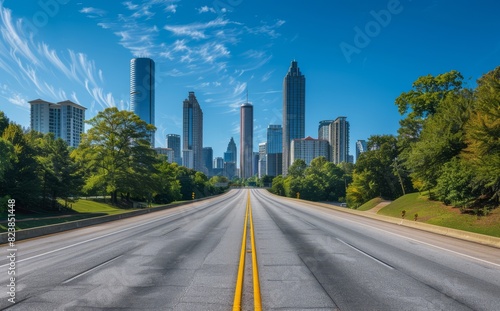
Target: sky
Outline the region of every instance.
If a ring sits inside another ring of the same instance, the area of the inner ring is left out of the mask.
[[[239,149],[239,107],[248,99],[254,106],[254,150],[258,151],[258,144],[266,140],[266,129],[269,124],[282,124],[282,83],[292,60],[296,60],[306,79],[306,136],[317,138],[319,121],[345,116],[350,124],[350,154],[355,154],[355,141],[372,135],[396,134],[401,117],[394,102],[401,93],[410,90],[413,82],[420,76],[441,74],[453,70],[461,72],[467,85],[473,87],[480,76],[500,65],[500,33],[497,26],[500,1],[434,0],[321,0],[311,1],[213,0],[203,1],[171,0],[90,1],[56,0],[0,0],[0,108],[13,122],[29,127],[29,101],[38,98],[53,102],[71,100],[87,108],[86,119],[90,119],[103,109],[115,106],[121,109],[129,109],[130,75],[130,60],[135,57],[150,57],[156,62],[156,147],[166,147],[166,134],[182,134],[182,103],[190,91],[194,91],[204,113],[204,147],[213,147],[215,157],[222,156],[233,136]]]

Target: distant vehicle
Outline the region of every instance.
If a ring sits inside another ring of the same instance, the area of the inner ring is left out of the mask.
[[[341,203],[340,206],[343,207],[347,207],[347,204],[345,203]]]

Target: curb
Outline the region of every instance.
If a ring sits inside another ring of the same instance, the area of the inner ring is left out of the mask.
[[[20,230],[15,232],[16,241],[18,241],[61,232],[81,228],[118,220],[142,215],[150,213],[164,210],[209,199],[216,197],[214,196],[210,196],[208,197],[166,205],[134,211],[124,213],[115,215],[109,215],[90,218],[66,222],[64,223],[44,226],[31,228]],[[0,233],[0,245],[8,243],[8,232]]]
[[[279,197],[294,201],[298,201],[320,207],[334,210],[350,214],[382,221],[420,230],[434,233],[455,238],[489,246],[500,248],[500,238],[477,233],[440,226],[425,223],[402,219],[382,215],[366,213],[365,211],[359,211],[327,204],[304,200],[279,196]],[[270,193],[272,195],[277,196],[277,195]]]

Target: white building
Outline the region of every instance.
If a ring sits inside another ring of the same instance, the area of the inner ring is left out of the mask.
[[[316,139],[309,137],[305,138],[292,140],[291,147],[291,163],[298,159],[303,159],[308,166],[314,158],[322,156],[328,159],[329,151],[329,144],[327,140],[320,139]]]
[[[29,102],[31,108],[30,125],[31,129],[45,134],[48,133],[54,133],[55,138],[61,138],[67,142],[69,146],[76,147],[80,144],[81,135],[84,131],[85,112],[86,108],[68,100],[56,103],[47,102],[41,99],[37,99]]]

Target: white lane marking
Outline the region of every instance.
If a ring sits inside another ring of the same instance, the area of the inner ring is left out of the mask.
[[[362,254],[380,264],[392,270],[394,270],[394,268],[373,256],[346,242],[338,238],[336,238],[338,241]]]
[[[70,282],[95,270],[114,261],[123,256],[123,254],[112,259],[98,265],[93,268],[79,274],[61,283],[64,284],[68,283]]]
[[[332,212],[342,213],[337,211],[328,211],[321,210],[321,207],[307,204],[310,207],[315,208],[315,210],[323,214],[327,215],[331,217],[335,217],[363,226],[373,229],[377,230],[396,236],[415,242],[423,244],[432,247],[445,251],[464,257],[495,266],[500,268],[500,264],[495,263],[482,259],[468,255],[458,252],[445,248],[425,242],[418,240],[402,235],[372,226],[351,220],[345,217],[337,215],[333,215]],[[272,200],[269,196],[268,198]],[[362,217],[361,215],[357,217]]]
[[[144,223],[130,227],[117,231],[93,238],[76,243],[60,248],[56,249],[43,253],[30,257],[18,260],[17,259],[17,263],[22,262],[29,260],[47,255],[53,253],[86,243],[107,237],[113,235],[127,231],[156,222],[175,216],[184,213],[184,210],[177,213],[169,215]],[[0,268],[4,267],[9,266],[9,264],[5,264],[0,266]]]

